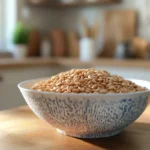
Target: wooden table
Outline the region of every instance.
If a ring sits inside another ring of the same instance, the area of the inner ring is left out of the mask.
[[[0,112],[0,150],[150,150],[150,105],[144,113],[137,121],[126,129],[119,135],[113,137],[101,139],[77,139],[61,135],[57,133],[55,129],[48,124],[41,120],[36,117],[28,107],[17,108],[17,109]]]

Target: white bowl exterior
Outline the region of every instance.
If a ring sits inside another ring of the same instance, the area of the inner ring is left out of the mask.
[[[118,133],[133,122],[142,114],[146,107],[148,103],[148,97],[150,93],[149,91],[136,93],[118,94],[60,94],[56,93],[40,92],[27,89],[25,87],[29,87],[34,83],[38,81],[36,80],[28,81],[20,84],[19,87],[25,99],[29,106],[37,116],[46,121],[56,128],[64,134],[76,137],[83,138],[90,138],[105,137],[113,135]],[[138,84],[142,81],[138,80]],[[149,86],[148,82],[144,81]]]

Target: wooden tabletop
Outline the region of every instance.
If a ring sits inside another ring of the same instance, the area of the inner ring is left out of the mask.
[[[133,124],[126,129],[120,134],[116,136],[108,138],[98,139],[78,139],[65,136],[58,134],[55,129],[48,124],[42,121],[35,116],[30,109],[26,106],[27,107],[17,108],[17,109],[0,112],[0,150],[150,150],[150,105],[141,117]]]
[[[14,68],[23,67],[33,67],[38,66],[38,67],[42,66],[46,66],[67,67],[85,67],[102,66],[107,66],[124,67],[131,67],[146,68],[150,69],[150,61],[148,60],[118,60],[110,58],[98,58],[92,61],[87,62],[83,62],[81,61],[77,58],[28,58],[19,60],[11,59],[0,59],[0,69]]]

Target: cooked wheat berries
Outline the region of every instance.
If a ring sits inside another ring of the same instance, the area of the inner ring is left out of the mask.
[[[34,90],[50,92],[69,93],[98,93],[102,94],[113,93],[125,93],[143,91],[147,90],[146,88],[142,87],[141,87],[130,81],[126,80],[125,79],[121,77],[116,75],[112,75],[108,72],[104,70],[98,70],[91,68],[93,69],[74,69],[70,71],[61,73],[55,76],[54,76],[47,80],[39,82],[32,86],[33,91]]]

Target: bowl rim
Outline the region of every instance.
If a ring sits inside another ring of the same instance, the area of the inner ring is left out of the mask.
[[[150,96],[150,87],[148,90],[144,91],[135,92],[125,93],[109,93],[105,94],[93,93],[60,93],[52,92],[40,91],[34,90],[27,88],[21,87],[26,83],[37,81],[49,79],[51,77],[47,77],[45,78],[41,78],[26,80],[22,82],[19,83],[18,86],[19,89],[24,91],[36,93],[46,94],[47,96],[47,94],[54,95],[70,96],[114,96],[112,97],[117,96],[129,96],[138,95],[142,95],[140,94]],[[138,81],[145,82],[149,84],[150,84],[150,81],[142,80],[139,79],[125,78],[126,80],[133,81]]]

